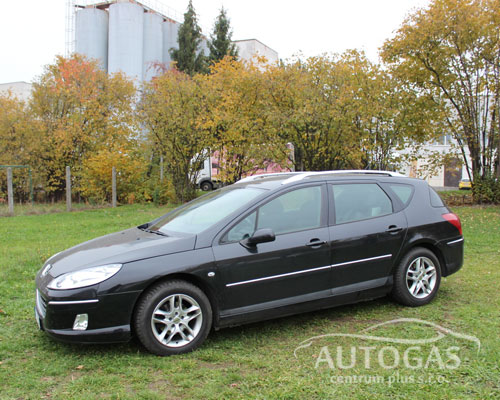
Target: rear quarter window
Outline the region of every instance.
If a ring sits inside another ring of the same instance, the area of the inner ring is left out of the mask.
[[[445,205],[442,199],[441,198],[433,188],[429,187],[430,202],[433,207],[445,207]]]
[[[413,186],[404,184],[391,184],[389,185],[391,189],[401,201],[405,207],[408,205],[412,197],[413,193]]]

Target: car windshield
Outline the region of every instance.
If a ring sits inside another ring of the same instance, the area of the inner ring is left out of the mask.
[[[253,199],[264,192],[266,190],[258,188],[243,187],[239,188],[228,188],[215,191],[191,202],[186,206],[172,212],[150,227],[147,227],[152,231],[157,231],[165,233],[174,232],[192,234],[197,234],[205,230],[223,219],[239,208],[247,204]]]

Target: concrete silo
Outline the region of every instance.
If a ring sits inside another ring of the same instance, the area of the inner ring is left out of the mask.
[[[166,20],[163,24],[163,62],[168,69],[172,61],[173,61],[170,54],[169,50],[172,48],[178,48],[178,44],[177,40],[178,36],[178,32],[180,25],[179,23],[171,20]]]
[[[75,17],[75,52],[82,54],[91,59],[97,59],[100,63],[102,69],[107,70],[108,58],[108,15],[107,11],[102,10],[95,8],[85,8],[77,11]]]
[[[143,7],[133,3],[120,2],[109,5],[109,33],[108,72],[111,73],[122,71],[128,76],[135,79],[141,80],[143,75],[143,41],[144,11]]]
[[[153,77],[159,74],[159,71],[154,64],[163,62],[163,35],[162,31],[163,19],[159,14],[148,12],[144,14],[143,52],[143,81],[149,81]]]
[[[202,53],[206,56],[209,56],[210,52],[208,44],[208,40],[206,37],[202,37],[199,48],[201,53]]]

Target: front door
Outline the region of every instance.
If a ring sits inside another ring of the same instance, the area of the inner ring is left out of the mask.
[[[219,275],[218,284],[223,297],[221,312],[235,314],[260,310],[326,296],[330,293],[330,266],[329,231],[327,225],[327,204],[326,185],[317,184],[304,186],[281,193],[269,201],[250,211],[234,224],[223,236],[220,243],[214,244],[213,249]],[[240,244],[240,240],[252,235],[254,231],[265,228],[271,228],[277,237],[274,241],[259,244],[253,249],[246,248]]]

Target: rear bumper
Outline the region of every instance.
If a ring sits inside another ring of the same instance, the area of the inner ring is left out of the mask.
[[[108,343],[125,342],[131,339],[131,329],[130,322],[134,304],[140,292],[131,292],[102,296],[92,302],[73,302],[66,304],[60,300],[52,300],[37,289],[35,311],[35,319],[41,330],[45,332],[50,336],[60,341],[76,343]],[[84,330],[73,330],[73,324],[77,314],[88,314],[88,328]]]
[[[442,275],[447,276],[452,274],[456,272],[463,266],[464,250],[464,238],[462,236],[449,240],[445,240],[438,243],[438,247],[442,254],[444,259],[444,264],[442,270]]]

